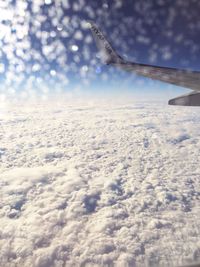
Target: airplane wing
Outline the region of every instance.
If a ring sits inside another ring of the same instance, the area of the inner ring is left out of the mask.
[[[173,99],[168,102],[171,105],[196,106],[200,106],[200,93],[195,91],[200,91],[200,72],[196,71],[184,70],[173,68],[162,67],[144,64],[135,63],[124,60],[113,48],[103,34],[99,29],[93,22],[89,22],[89,25],[95,40],[98,48],[100,52],[100,56],[104,64],[112,65],[126,71],[133,72],[137,74],[157,80],[169,83],[175,85],[185,87],[194,90],[193,92],[187,95],[184,95],[177,98]]]

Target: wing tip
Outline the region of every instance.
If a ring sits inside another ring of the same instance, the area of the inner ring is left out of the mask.
[[[125,62],[123,58],[117,53],[101,30],[93,21],[87,21],[90,29],[94,38],[100,54],[100,57],[103,63],[108,65],[111,64],[120,64]]]

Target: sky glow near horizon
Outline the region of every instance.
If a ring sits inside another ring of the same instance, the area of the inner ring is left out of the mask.
[[[197,60],[200,53],[198,44],[199,38],[200,25],[197,21],[200,5],[198,1],[192,0],[189,5],[180,1],[173,5],[171,1],[150,1],[146,4],[142,1],[128,1],[124,2],[120,0],[102,1],[89,1],[81,0],[72,2],[65,0],[14,1],[6,0],[0,2],[0,76],[1,84],[0,93],[2,99],[9,97],[14,98],[18,97],[24,99],[38,95],[44,98],[50,94],[65,92],[80,92],[84,94],[84,89],[96,94],[105,92],[111,94],[118,93],[139,95],[142,89],[155,95],[159,93],[158,87],[162,89],[158,95],[162,96],[175,94],[178,89],[172,86],[142,78],[107,66],[103,66],[98,57],[97,50],[87,25],[87,20],[93,20],[99,25],[109,38],[116,49],[126,58],[140,62],[177,67],[199,69],[199,64]]]

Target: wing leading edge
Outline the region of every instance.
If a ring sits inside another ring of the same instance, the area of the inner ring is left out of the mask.
[[[89,22],[90,27],[98,48],[100,52],[100,56],[104,64],[106,64],[115,66],[123,70],[136,73],[136,74],[151,78],[157,80],[184,87],[191,89],[195,91],[200,91],[200,72],[194,71],[184,70],[173,68],[169,68],[150,65],[145,64],[141,64],[130,62],[125,60],[119,55],[116,52],[105,37],[103,33],[99,29],[93,22]],[[200,93],[196,92],[192,92],[191,94],[181,96],[171,100],[169,102],[170,105],[197,106],[200,106]]]

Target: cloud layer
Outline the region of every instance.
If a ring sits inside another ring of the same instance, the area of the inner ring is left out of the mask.
[[[200,171],[199,162],[200,158],[199,147],[200,116],[197,109],[167,106],[160,104],[115,104],[109,103],[99,104],[92,102],[82,104],[63,102],[56,105],[51,103],[30,106],[26,105],[10,107],[1,116],[1,124],[0,133],[1,137],[0,152],[1,167],[0,192],[1,199],[0,204],[0,261],[2,266],[35,266],[39,267],[56,266],[151,266],[155,264],[165,265],[180,264],[200,260],[200,222],[199,202],[200,192],[199,175]]]

